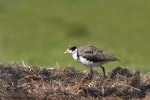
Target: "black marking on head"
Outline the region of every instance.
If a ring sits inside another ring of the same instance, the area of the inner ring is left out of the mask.
[[[69,50],[73,51],[78,48],[75,46],[69,46]]]

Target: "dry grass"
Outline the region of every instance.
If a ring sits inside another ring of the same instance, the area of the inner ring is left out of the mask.
[[[99,74],[98,72],[94,72],[93,78],[90,81],[87,77],[87,73],[80,72],[71,67],[62,68],[60,69],[51,68],[47,68],[27,67],[29,66],[23,67],[22,65],[16,64],[7,64],[5,65],[1,64],[0,67],[0,99],[3,100],[7,100],[9,99],[14,100],[18,100],[22,99],[24,100],[28,99],[39,100],[46,100],[50,99],[55,100],[61,99],[61,100],[65,99],[65,100],[69,99],[73,100],[78,99],[85,100],[90,99],[97,100],[102,99],[107,100],[111,99],[112,100],[132,99],[130,98],[137,99],[141,99],[148,100],[150,97],[150,75],[149,73],[141,77],[139,71],[134,72],[136,73],[131,73],[128,68],[122,67],[118,67],[114,68],[111,72],[109,72],[106,79],[104,79],[103,75]]]

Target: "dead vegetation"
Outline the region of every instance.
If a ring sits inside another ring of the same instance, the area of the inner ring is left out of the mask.
[[[35,67],[23,67],[22,65],[16,64],[1,64],[0,67],[0,100],[27,100],[25,99],[34,100],[60,100],[58,99],[65,100],[78,100],[76,99],[85,100],[97,100],[101,99],[108,100],[115,100],[138,99],[149,100],[150,98],[150,73],[147,74],[141,77],[140,72],[138,71],[133,72],[135,73],[131,73],[128,68],[122,67],[118,67],[114,68],[111,72],[107,73],[107,77],[108,78],[104,79],[103,75],[95,71],[92,80],[87,79],[87,72],[85,73],[76,70],[72,67],[60,68],[61,69],[49,68],[40,68],[42,69]]]

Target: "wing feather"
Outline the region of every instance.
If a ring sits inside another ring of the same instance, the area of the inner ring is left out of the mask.
[[[88,46],[83,46],[79,48],[78,49],[78,55],[79,55],[91,61],[96,62],[104,62],[102,61],[106,62],[119,60],[116,58],[116,57],[109,53],[97,48],[93,46],[87,45]]]

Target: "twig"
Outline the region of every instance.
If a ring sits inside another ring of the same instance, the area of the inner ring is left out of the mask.
[[[141,90],[132,86],[127,85],[122,83],[117,83],[117,85],[120,85],[132,88],[138,91],[142,91]]]

